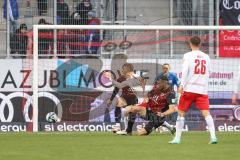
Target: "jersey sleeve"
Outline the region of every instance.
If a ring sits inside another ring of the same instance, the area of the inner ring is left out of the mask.
[[[186,55],[184,55],[183,60],[182,75],[181,81],[181,85],[184,87],[185,86],[187,82],[185,81],[187,81],[188,71],[188,61]]]
[[[173,85],[176,85],[178,88],[180,86],[180,82],[176,74],[173,73],[174,81],[173,80]]]
[[[121,83],[116,81],[116,80],[113,79],[112,82],[114,86],[120,89],[121,89],[127,86],[132,87],[140,85],[140,82],[138,78],[130,78],[132,79],[128,79],[122,82]]]

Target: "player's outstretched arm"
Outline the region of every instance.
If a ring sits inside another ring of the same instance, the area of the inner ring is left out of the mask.
[[[119,82],[113,79],[112,80],[113,85],[116,87],[121,89],[122,88],[127,87],[125,86],[133,87],[141,85],[144,89],[143,85],[144,87],[144,82],[143,78],[139,77],[134,77],[129,79],[128,79],[122,82]]]
[[[118,88],[121,89],[128,86],[131,87],[138,86],[142,84],[143,82],[143,78],[139,77],[134,77],[126,80],[122,82],[119,82],[113,79],[112,74],[109,72],[105,72],[104,75],[106,77],[111,81],[112,81],[113,85]]]
[[[113,85],[120,89],[124,88],[124,87],[128,86],[131,87],[136,85],[133,85],[137,82],[135,81],[139,81],[137,79],[133,78],[131,79],[129,79],[120,83],[120,82],[115,81],[117,80],[112,79],[112,81]]]
[[[175,105],[169,105],[169,109],[166,111],[162,113],[160,112],[159,111],[157,115],[162,117],[170,115],[175,112],[177,111],[177,109]]]

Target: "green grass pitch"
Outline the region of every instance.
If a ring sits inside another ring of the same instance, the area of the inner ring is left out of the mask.
[[[0,160],[136,160],[212,160],[240,160],[240,132],[217,133],[219,144],[213,145],[208,144],[208,132],[189,132],[183,134],[182,144],[178,145],[171,145],[167,142],[172,139],[171,135],[167,133],[162,134],[158,133],[154,133],[148,136],[118,136],[111,133],[91,133],[93,132],[79,133],[73,133],[0,133]]]

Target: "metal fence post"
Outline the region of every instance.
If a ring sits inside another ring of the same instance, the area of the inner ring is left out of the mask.
[[[173,32],[174,31],[170,30],[170,58],[173,58],[173,40],[172,42],[173,36]],[[170,0],[170,25],[173,25],[173,0]]]
[[[212,25],[210,26],[214,25],[214,1],[209,1],[209,15],[208,20],[209,18],[209,24],[207,25]],[[214,45],[214,31],[209,31],[209,43],[208,41],[209,45],[209,53],[210,55],[214,55],[214,47],[213,49]]]
[[[220,14],[219,10],[219,6],[220,6],[219,0],[216,0],[215,7],[216,5],[215,11],[216,9],[215,25],[219,26],[219,21],[220,15],[218,14]],[[216,58],[219,58],[219,49],[220,45],[219,38],[219,30],[217,30],[216,33]]]
[[[11,8],[9,0],[7,0],[7,6],[6,7],[7,13],[6,22],[7,20],[6,27],[7,31],[6,34],[6,38],[7,42],[6,46],[7,58],[10,58],[10,26],[11,28],[10,23],[10,6]]]
[[[58,30],[54,29],[54,44],[53,49],[54,53],[53,51],[54,55],[54,58],[58,57],[57,56],[57,31]],[[53,8],[54,14],[53,12],[54,18],[54,25],[57,25],[57,0],[55,0],[53,1],[54,5],[53,3]]]

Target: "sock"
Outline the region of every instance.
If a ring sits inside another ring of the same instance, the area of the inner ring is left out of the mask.
[[[126,116],[124,116],[124,128],[125,126],[124,130],[126,130],[128,127],[128,117]]]
[[[168,122],[164,121],[162,125],[166,127],[168,130],[172,130],[173,128]]]
[[[176,123],[176,132],[175,139],[180,140],[181,138],[182,130],[184,126],[184,124],[185,118],[183,117],[178,116]]]
[[[119,107],[115,107],[115,121],[116,123],[120,123],[121,121],[121,108]]]
[[[128,123],[126,131],[127,133],[131,133],[132,131],[133,126],[136,118],[136,114],[132,113],[130,113],[129,116]]]
[[[209,115],[205,117],[206,122],[210,133],[211,139],[216,139],[215,131],[215,127],[213,119],[211,115]]]
[[[128,116],[125,115],[125,108],[122,108],[122,114],[124,125],[124,129],[122,130],[126,130],[128,125]]]

